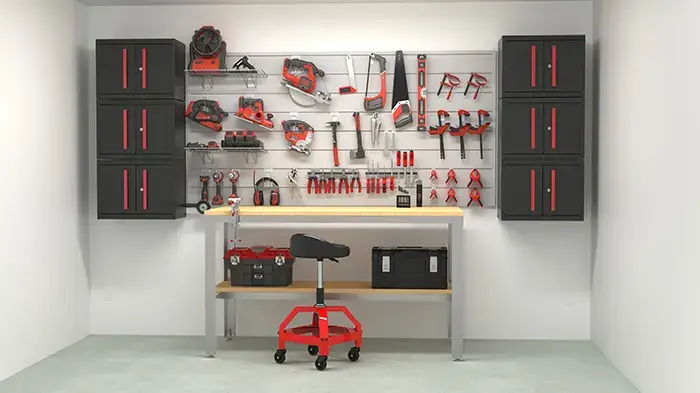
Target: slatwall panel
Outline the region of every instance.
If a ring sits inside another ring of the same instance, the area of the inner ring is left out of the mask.
[[[269,78],[259,79],[255,88],[247,88],[241,80],[234,78],[216,78],[212,87],[196,77],[188,77],[188,99],[193,100],[206,98],[218,101],[223,109],[231,114],[235,113],[239,96],[263,98],[266,112],[274,114],[275,130],[266,130],[229,116],[223,123],[224,130],[253,130],[264,143],[268,153],[258,155],[257,162],[247,162],[240,153],[220,153],[211,155],[213,162],[194,153],[189,154],[189,186],[188,200],[193,202],[199,199],[199,175],[211,175],[218,169],[226,174],[233,168],[241,173],[237,191],[244,199],[244,204],[252,204],[253,184],[253,170],[258,178],[268,173],[281,185],[281,203],[285,205],[395,205],[395,193],[365,194],[365,173],[370,159],[379,164],[380,169],[390,169],[395,155],[392,151],[387,158],[384,153],[384,136],[382,131],[377,147],[371,144],[370,121],[371,113],[363,112],[362,105],[367,77],[368,54],[352,54],[358,90],[357,94],[340,96],[334,93],[331,106],[319,104],[310,108],[298,106],[290,98],[285,87],[280,84],[283,59],[292,55],[313,62],[327,74],[317,85],[321,90],[336,93],[339,86],[348,85],[345,54],[248,54],[251,63],[268,74]],[[472,112],[471,122],[477,123],[476,111],[483,109],[491,112],[491,126],[483,136],[484,158],[480,158],[478,135],[465,135],[467,159],[460,159],[459,138],[443,134],[447,158],[441,160],[439,154],[439,137],[417,130],[415,120],[417,80],[416,53],[404,52],[411,107],[414,112],[414,124],[396,130],[395,148],[404,151],[413,149],[415,154],[414,178],[423,180],[424,205],[444,205],[449,186],[445,184],[447,172],[451,167],[456,170],[459,183],[456,187],[459,206],[465,206],[469,199],[467,186],[470,171],[475,168],[481,172],[483,186],[481,198],[485,207],[495,207],[495,133],[497,126],[495,84],[496,52],[428,52],[427,125],[437,125],[437,111],[442,108],[450,113],[452,124],[458,125],[457,110],[464,109]],[[308,195],[306,174],[309,169],[331,170],[333,166],[331,130],[327,125],[331,113],[338,115],[341,127],[338,131],[340,169],[360,169],[363,189],[361,194]],[[294,116],[314,127],[315,133],[309,157],[289,150],[280,123]],[[385,129],[394,129],[391,119],[391,96],[393,84],[394,53],[379,53],[387,59],[387,104],[379,114]],[[188,120],[188,140],[203,142],[214,140],[220,143],[224,133],[217,133]],[[352,114],[360,111],[364,146],[368,160],[350,160],[349,151],[356,148],[356,135]],[[471,72],[477,72],[489,79],[489,85],[481,89],[477,102],[472,101],[473,87],[467,97],[463,96],[464,88]],[[456,88],[450,101],[446,101],[446,89],[436,97],[444,71],[456,74],[462,81],[462,87]],[[286,174],[292,168],[297,168],[302,198],[291,195]],[[369,96],[376,95],[379,89],[378,65],[372,65]],[[230,184],[226,178],[222,184],[224,199],[230,192]],[[429,180],[432,168],[437,170],[440,178],[437,182]],[[440,199],[429,200],[431,188],[436,188]],[[228,54],[229,67],[242,55]],[[210,196],[214,194],[214,181],[210,180]],[[397,177],[397,185],[404,185],[403,180]],[[412,203],[415,199],[415,187],[412,191]]]

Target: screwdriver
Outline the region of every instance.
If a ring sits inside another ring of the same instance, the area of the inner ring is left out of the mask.
[[[404,183],[407,188],[408,186],[407,170],[408,162],[408,152],[404,152],[406,151],[402,152],[403,158],[402,157],[403,162],[404,174]]]
[[[412,150],[410,150],[409,155],[410,159],[409,157],[410,174],[410,184],[412,187],[413,183],[413,176],[414,158],[414,151]]]

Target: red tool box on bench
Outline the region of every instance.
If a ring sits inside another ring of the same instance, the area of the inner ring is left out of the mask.
[[[396,247],[392,248],[374,247],[372,251],[372,288],[417,289],[448,289],[448,259],[447,248],[407,247]]]
[[[229,249],[224,258],[225,264],[229,272],[230,282],[232,286],[289,286],[292,282],[292,266],[295,260],[287,248],[277,248],[261,246],[246,248],[239,248]]]

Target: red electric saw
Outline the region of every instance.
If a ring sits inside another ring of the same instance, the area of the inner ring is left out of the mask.
[[[330,93],[316,90],[317,77],[325,77],[325,72],[317,67],[314,63],[298,59],[285,58],[283,65],[283,79],[281,83],[290,90],[290,95],[295,103],[301,106],[312,106],[316,103],[331,104],[331,98]],[[292,94],[292,90],[312,99],[314,104],[309,105],[298,102]]]
[[[271,118],[275,117],[271,114],[265,114],[263,100],[259,98],[247,98],[240,96],[238,102],[239,110],[233,115],[236,117],[247,122],[251,123],[270,130],[275,126]]]
[[[314,133],[314,128],[304,121],[296,120],[288,120],[286,121],[282,121],[282,127],[284,131],[285,139],[290,142],[289,149],[308,155],[310,154],[310,146],[312,142]]]
[[[194,121],[202,125],[215,131],[221,131],[222,129],[221,123],[224,118],[228,116],[228,113],[222,110],[217,101],[209,100],[199,100],[195,101],[190,101],[185,113],[185,116]]]
[[[194,32],[192,40],[189,46],[190,56],[190,60],[189,69],[200,72],[207,72],[222,70],[226,70],[226,43],[223,39],[220,31],[211,26],[204,26]]]

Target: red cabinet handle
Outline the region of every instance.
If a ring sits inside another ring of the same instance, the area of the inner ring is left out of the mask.
[[[536,194],[535,190],[536,184],[536,176],[535,171],[533,168],[530,172],[530,211],[533,212],[535,211],[535,200]]]
[[[143,108],[142,113],[142,125],[141,129],[142,135],[141,139],[142,145],[142,150],[146,151],[147,149],[147,110]]]
[[[552,87],[557,87],[557,46],[553,44],[552,49]]]
[[[142,204],[143,210],[148,210],[148,172],[145,168],[142,172],[143,183],[142,185],[143,189],[142,194]]]
[[[141,64],[142,71],[141,69],[142,75],[142,89],[146,89],[147,87],[147,50],[144,48],[141,49],[142,65]]]
[[[123,150],[128,150],[128,111],[127,109],[123,109],[122,116],[122,120],[123,124],[122,129],[122,134]]]
[[[536,45],[532,45],[531,50],[531,87],[536,87],[536,63],[537,49]]]
[[[553,107],[551,111],[551,147],[554,151],[557,147],[557,108]]]
[[[128,68],[127,61],[127,49],[122,49],[122,86],[125,91],[128,87],[127,68]]]
[[[129,198],[128,173],[128,169],[124,169],[123,172],[123,209],[128,211],[129,207],[129,206],[128,202]]]
[[[531,122],[530,127],[531,149],[534,150],[536,149],[536,108],[532,107],[534,108],[531,108]]]
[[[552,183],[552,192],[550,193],[549,202],[549,206],[553,212],[557,210],[557,171],[556,169],[552,169],[552,171],[550,175]]]

